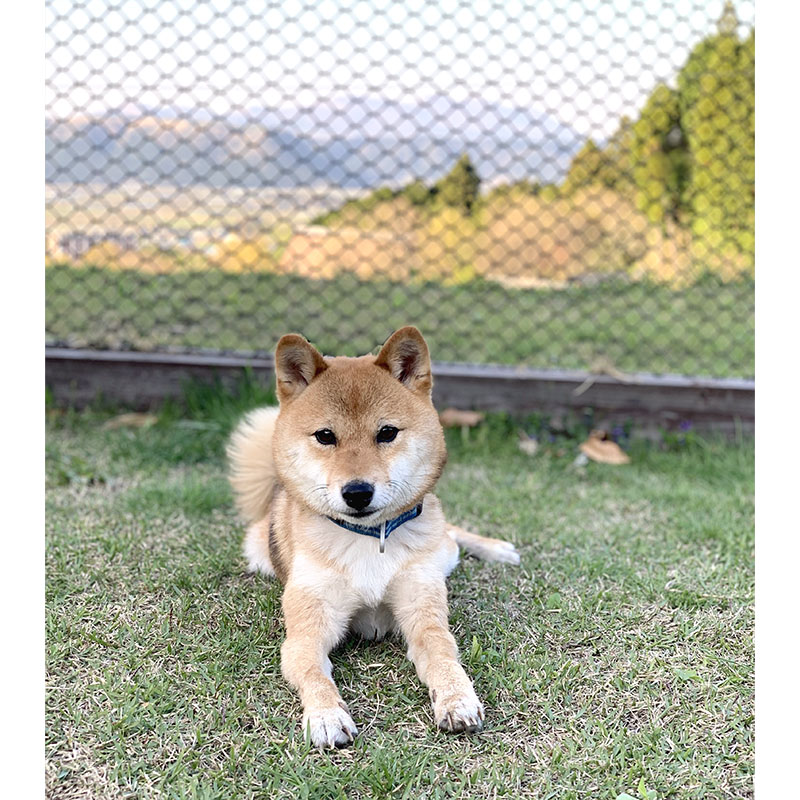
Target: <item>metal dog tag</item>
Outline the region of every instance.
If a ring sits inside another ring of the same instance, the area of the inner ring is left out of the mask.
[[[382,555],[385,551],[385,545],[386,525],[386,521],[383,521],[381,525],[380,538],[380,549],[379,551]]]

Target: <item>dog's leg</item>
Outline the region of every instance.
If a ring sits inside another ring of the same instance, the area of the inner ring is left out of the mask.
[[[303,707],[302,727],[317,747],[342,747],[350,744],[358,731],[332,679],[332,666],[328,655],[345,633],[352,610],[311,596],[308,588],[295,586],[289,583],[283,595],[283,605],[287,634],[281,650],[282,659],[281,664],[284,678],[298,690]]]
[[[247,568],[249,572],[258,572],[271,577],[275,577],[275,571],[270,559],[269,542],[269,515],[264,519],[251,525],[247,530],[243,544],[243,552],[247,562]]]
[[[485,710],[476,695],[471,682],[460,663],[454,638],[449,629],[447,598],[444,576],[421,567],[414,572],[405,574],[390,585],[387,598],[408,644],[408,657],[414,664],[420,680],[428,686],[436,723],[440,729],[453,732],[481,730]]]
[[[513,544],[507,541],[481,536],[466,530],[458,526],[447,523],[446,528],[447,532],[456,542],[463,549],[482,560],[508,563],[518,565],[520,561],[520,557]]]

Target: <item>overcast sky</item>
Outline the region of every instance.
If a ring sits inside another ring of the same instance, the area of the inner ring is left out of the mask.
[[[533,108],[553,115],[582,134],[602,138],[612,133],[621,114],[635,114],[657,81],[672,80],[694,44],[713,30],[724,0],[616,0],[604,2],[561,0],[498,0],[494,3],[459,0],[393,2],[334,0],[306,2],[158,2],[154,0],[88,0],[78,8],[72,0],[48,0],[46,7],[46,115],[59,119],[79,113],[92,115],[115,109],[137,113],[146,108],[204,109],[223,116],[242,109],[271,108],[297,121],[299,109],[313,109],[321,100],[338,107],[349,96],[379,96],[411,103],[436,95],[448,95],[459,101],[475,96],[510,107]],[[754,22],[753,2],[735,2],[743,35]]]

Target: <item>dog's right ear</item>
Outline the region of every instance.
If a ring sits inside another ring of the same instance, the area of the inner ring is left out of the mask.
[[[277,394],[280,403],[285,403],[295,398],[310,384],[313,379],[328,367],[323,357],[303,336],[296,334],[287,334],[280,339],[277,345],[275,353],[275,362]]]

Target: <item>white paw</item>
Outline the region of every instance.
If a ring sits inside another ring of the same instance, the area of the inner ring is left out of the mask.
[[[499,541],[494,545],[494,551],[492,555],[492,560],[498,562],[516,565],[520,565],[520,554],[511,542]]]
[[[469,733],[477,732],[482,729],[485,712],[482,704],[471,688],[468,692],[460,691],[445,692],[433,690],[431,694],[433,705],[434,717],[439,729],[455,733],[465,731]]]
[[[304,713],[302,724],[306,736],[310,738],[313,744],[319,748],[341,748],[350,745],[357,734],[357,729],[346,708],[338,705],[330,708],[310,710]]]

